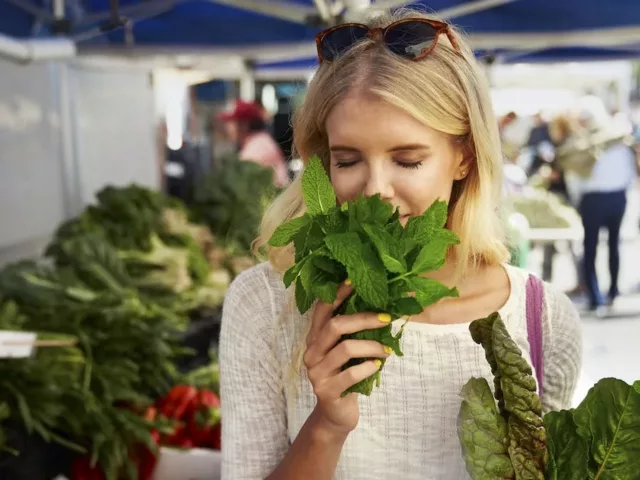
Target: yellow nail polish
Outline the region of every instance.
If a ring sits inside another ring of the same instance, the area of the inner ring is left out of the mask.
[[[391,321],[391,317],[389,314],[385,313],[379,313],[377,316],[378,320],[383,323],[390,323]]]
[[[380,369],[382,365],[382,361],[379,359],[375,359],[374,362],[378,370],[379,369]]]
[[[388,346],[384,346],[384,350],[386,354],[391,355],[393,353],[393,349],[392,348]]]
[[[348,286],[352,285],[352,280],[348,278],[347,278],[344,283],[344,284]]]

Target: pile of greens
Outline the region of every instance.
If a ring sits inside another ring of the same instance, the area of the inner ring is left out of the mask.
[[[61,225],[45,253],[60,267],[78,264],[73,243],[80,239],[91,238],[93,242],[102,241],[115,249],[135,287],[158,302],[168,304],[174,309],[186,311],[202,308],[212,309],[220,306],[232,276],[225,264],[225,256],[216,245],[215,239],[207,227],[190,222],[186,207],[178,201],[155,191],[136,185],[125,187],[107,187],[97,193],[97,203],[88,207],[77,217]],[[82,268],[91,268],[86,264]]]
[[[187,317],[153,302],[140,294],[116,250],[100,238],[83,237],[69,242],[75,254],[73,262],[58,268],[43,267],[32,262],[22,262],[6,267],[0,274],[0,289],[3,294],[3,311],[19,312],[19,316],[3,315],[1,328],[49,333],[77,339],[77,348],[38,349],[34,358],[16,359],[1,363],[0,405],[5,405],[13,424],[20,423],[30,433],[36,433],[47,441],[54,441],[79,451],[87,451],[109,479],[137,478],[135,458],[130,454],[141,445],[153,446],[150,423],[139,413],[168,390],[177,378],[176,359],[185,353],[178,334],[184,330],[188,322]],[[5,445],[9,449],[17,450],[15,445]]]
[[[285,274],[283,279],[286,286],[295,285],[295,298],[300,313],[308,312],[316,298],[331,304],[335,300],[339,285],[349,277],[355,291],[340,308],[337,314],[351,314],[359,312],[389,313],[395,319],[421,313],[424,308],[445,297],[457,296],[457,291],[422,275],[440,268],[444,263],[450,247],[458,242],[456,235],[444,227],[447,217],[447,204],[438,200],[422,215],[410,219],[404,228],[399,220],[400,213],[378,195],[367,198],[363,197],[337,205],[336,196],[321,160],[313,156],[303,173],[302,182],[306,213],[280,226],[274,233],[269,242],[272,247],[283,247],[293,243],[295,250],[295,262]],[[402,356],[400,341],[402,329],[394,336],[391,324],[379,329],[364,331],[343,337],[374,340],[393,349],[395,355]],[[379,372],[350,388],[344,393],[355,392],[370,396],[375,383],[379,385],[380,376]],[[354,359],[342,368],[347,368],[367,359]]]
[[[243,161],[234,156],[221,159],[214,173],[206,177],[196,188],[193,203],[190,207],[196,219],[208,225],[227,250],[246,254],[250,252],[253,241],[257,236],[259,227],[265,208],[278,192],[273,183],[273,171],[253,162]]]
[[[474,322],[470,328],[474,341],[483,346],[494,377],[494,394],[485,379],[473,378],[463,388],[459,424],[459,434],[468,471],[473,479],[562,480],[609,479],[627,479],[638,478],[640,470],[640,381],[631,386],[620,380],[610,378],[601,380],[589,392],[581,404],[575,409],[552,412],[542,416],[542,409],[531,367],[523,357],[521,351],[510,337],[498,313]]]

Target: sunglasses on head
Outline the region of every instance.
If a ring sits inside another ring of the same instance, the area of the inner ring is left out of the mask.
[[[455,50],[459,51],[458,45],[447,23],[425,19],[410,18],[397,21],[384,28],[371,28],[366,25],[357,23],[348,23],[335,26],[320,33],[316,37],[316,42],[319,62],[331,62],[347,51],[353,46],[366,38],[376,39],[381,38],[386,47],[393,53],[408,60],[415,61],[421,60],[430,54],[436,46],[439,35],[445,33]]]

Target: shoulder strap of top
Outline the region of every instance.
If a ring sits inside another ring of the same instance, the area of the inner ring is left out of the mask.
[[[539,394],[542,398],[543,390],[544,371],[543,356],[542,323],[543,297],[543,285],[541,280],[537,277],[533,275],[529,275],[526,286],[526,312],[528,340],[530,345],[531,355],[533,366],[535,370],[538,383]]]

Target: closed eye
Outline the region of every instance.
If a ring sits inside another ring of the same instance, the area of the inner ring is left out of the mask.
[[[335,162],[335,166],[338,168],[348,168],[353,166],[357,164],[358,162],[358,160],[355,160],[351,161],[339,161]]]
[[[422,161],[414,162],[407,162],[395,161],[396,164],[403,168],[412,169],[417,169],[421,167],[423,162]]]

